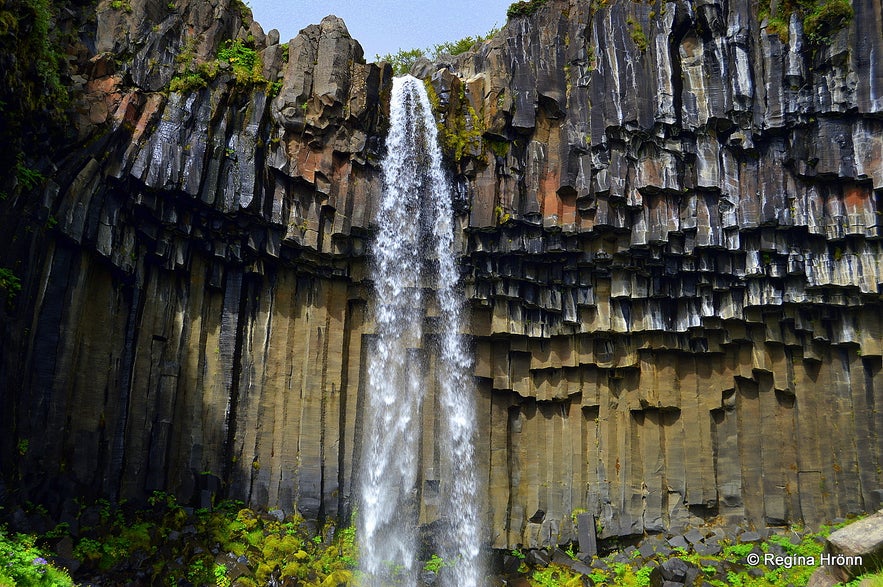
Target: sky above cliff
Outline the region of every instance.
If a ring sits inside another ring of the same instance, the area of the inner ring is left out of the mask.
[[[398,0],[357,1],[343,0],[336,1],[294,0],[246,0],[265,32],[275,28],[279,30],[282,42],[296,36],[299,31],[310,24],[319,23],[324,16],[332,14],[343,18],[351,35],[363,45],[366,61],[373,61],[376,54],[395,53],[398,49],[425,48],[447,41],[453,41],[468,36],[484,35],[495,26],[503,26],[506,21],[506,9],[512,0],[485,0],[481,2],[458,0],[423,2],[410,2]]]

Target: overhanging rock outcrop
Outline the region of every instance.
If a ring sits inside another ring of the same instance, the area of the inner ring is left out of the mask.
[[[672,530],[713,520],[734,524],[815,523],[870,508],[870,492],[880,488],[883,327],[881,320],[880,198],[883,187],[883,41],[880,0],[855,0],[853,19],[821,40],[807,37],[796,14],[776,32],[747,2],[598,3],[549,1],[532,16],[513,18],[494,38],[427,76],[459,189],[458,235],[474,344],[487,540],[496,548],[574,540],[574,519],[583,509],[598,516],[603,537]],[[359,464],[364,354],[371,348],[371,285],[366,279],[391,70],[365,61],[340,19],[328,17],[284,46],[224,0],[219,2],[132,2],[133,13],[100,3],[92,53],[83,49],[76,92],[82,145],[60,163],[43,196],[55,225],[30,235],[23,291],[5,311],[0,395],[4,478],[27,498],[59,507],[70,493],[140,498],[158,489],[199,501],[219,492],[260,505],[298,507],[308,518],[349,513]],[[446,480],[435,451],[434,357],[427,346],[423,461],[418,489],[424,522],[438,518],[436,491]],[[244,82],[215,58],[226,39],[237,39],[260,54],[260,82]],[[173,79],[218,67],[196,87],[171,92]]]

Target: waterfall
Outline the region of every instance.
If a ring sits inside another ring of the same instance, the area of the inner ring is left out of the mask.
[[[414,585],[419,571],[416,564],[419,501],[418,470],[422,399],[428,380],[421,350],[425,346],[437,355],[437,407],[441,424],[437,448],[441,458],[440,511],[445,521],[440,555],[447,561],[440,576],[445,586],[476,587],[479,580],[479,532],[476,474],[474,464],[475,413],[470,354],[461,333],[463,297],[458,288],[458,270],[454,254],[454,225],[451,188],[444,173],[435,122],[424,86],[418,79],[407,76],[393,80],[387,154],[382,163],[383,186],[371,269],[375,292],[375,341],[369,353],[365,419],[363,429],[358,524],[361,566],[368,586]],[[438,309],[433,333],[423,333],[425,301],[436,301]]]

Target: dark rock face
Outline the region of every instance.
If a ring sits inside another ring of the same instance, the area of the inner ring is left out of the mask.
[[[491,461],[490,484],[493,500],[493,528],[517,544],[550,535],[572,536],[565,512],[589,504],[607,536],[685,528],[712,514],[761,526],[798,518],[814,524],[844,511],[867,508],[881,475],[864,465],[879,460],[878,417],[869,409],[880,400],[879,233],[883,132],[877,80],[881,65],[857,47],[880,50],[883,34],[865,34],[865,20],[880,23],[880,6],[855,4],[855,19],[826,45],[814,45],[803,37],[800,20],[792,17],[787,42],[768,32],[748,3],[617,3],[595,10],[586,2],[551,2],[530,19],[513,19],[500,35],[431,79],[438,95],[464,93],[487,140],[481,155],[459,160],[460,181],[471,203],[466,253],[478,359],[477,368],[491,400],[490,444],[507,457]],[[548,511],[543,529],[534,529],[525,517],[538,506]]]
[[[532,17],[513,19],[495,38],[441,71],[422,63],[435,95],[462,197],[458,227],[474,342],[488,541],[497,548],[575,541],[580,511],[597,518],[601,537],[685,529],[717,515],[730,524],[816,523],[865,509],[880,479],[883,392],[879,224],[883,169],[883,43],[880,0],[854,1],[855,19],[826,46],[811,45],[792,18],[787,42],[767,32],[748,2],[659,4],[550,2]],[[380,179],[376,163],[383,147],[391,69],[364,62],[361,49],[336,17],[306,28],[285,47],[225,1],[178,1],[172,13],[165,2],[133,1],[131,14],[100,3],[96,31],[84,48],[75,95],[81,144],[60,162],[43,195],[43,213],[58,223],[36,235],[26,259],[0,253],[2,267],[22,261],[25,281],[16,303],[6,305],[0,347],[0,425],[13,432],[0,439],[5,484],[30,500],[53,503],[75,494],[137,498],[164,489],[196,504],[219,493],[315,518],[349,512],[360,447],[362,368],[373,330],[366,260]],[[252,43],[267,84],[243,85],[225,68],[203,86],[184,93],[168,92],[170,81],[192,64],[211,62],[225,38]],[[418,490],[423,522],[439,519],[435,497],[444,478],[432,449],[437,423],[429,407],[423,421],[426,452]],[[435,405],[435,382],[428,375],[425,406]],[[423,350],[429,374],[435,366],[431,351]]]

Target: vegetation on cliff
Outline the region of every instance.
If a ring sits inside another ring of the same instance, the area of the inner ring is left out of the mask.
[[[219,50],[215,60],[199,61],[196,56],[196,38],[191,38],[175,59],[182,67],[182,71],[171,79],[169,90],[173,92],[190,92],[204,87],[216,78],[220,71],[225,69],[230,71],[236,84],[245,87],[251,87],[257,85],[266,85],[270,93],[274,95],[279,91],[280,82],[271,82],[262,76],[262,61],[256,49],[247,42],[238,39],[225,41]]]
[[[767,31],[777,35],[784,41],[788,40],[789,28],[789,22],[792,14],[796,14],[801,21],[806,39],[813,44],[822,45],[830,43],[834,34],[847,26],[854,16],[854,10],[849,0],[786,0],[777,7],[775,14],[771,14],[770,6],[761,3],[758,14],[761,19],[767,18]]]
[[[445,154],[456,162],[471,153],[481,149],[483,132],[480,119],[472,106],[466,98],[464,85],[459,84],[456,89],[456,107],[449,109],[450,115],[441,117],[442,110],[439,97],[430,80],[426,79],[424,83],[434,113],[439,121],[437,125],[440,143]]]
[[[44,137],[63,120],[65,109],[69,103],[67,90],[62,80],[63,52],[60,48],[62,32],[55,24],[57,7],[49,0],[0,0],[0,115],[3,121],[0,130],[0,198],[4,198],[13,189],[30,189],[34,187],[34,180],[42,177],[32,168],[33,161],[41,155],[38,151],[39,140]]]
[[[512,3],[507,10],[507,17],[511,18],[515,18],[523,16],[529,16],[533,14],[546,4],[547,0],[526,0]]]

